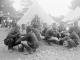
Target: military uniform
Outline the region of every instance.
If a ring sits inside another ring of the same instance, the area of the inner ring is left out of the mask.
[[[8,46],[8,49],[12,49],[13,47],[14,46],[20,44],[20,42],[16,43],[17,39],[20,38],[20,34],[16,27],[14,28],[10,31],[8,35],[4,41],[4,44]]]
[[[74,42],[78,45],[79,43],[79,38],[78,34],[74,31],[73,31],[70,36],[71,40],[72,38]]]
[[[36,51],[36,50],[39,46],[39,42],[37,41],[39,41],[36,35],[33,31],[29,31],[25,36],[17,41],[17,42],[24,41],[26,42],[26,44],[22,43],[22,44],[28,51],[30,54],[32,51]]]

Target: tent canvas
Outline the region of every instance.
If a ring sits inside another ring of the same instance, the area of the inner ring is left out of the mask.
[[[42,9],[37,1],[34,1],[32,5],[29,9],[24,15],[18,22],[19,25],[24,24],[26,24],[32,21],[32,19],[36,16],[34,15],[38,15],[39,16],[41,21],[47,23],[49,25],[55,21]]]

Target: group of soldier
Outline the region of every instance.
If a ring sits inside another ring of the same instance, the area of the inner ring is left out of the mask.
[[[68,31],[65,26],[61,24],[61,25],[58,26],[54,25],[53,24],[52,28],[48,28],[50,27],[44,29],[42,33],[42,35],[46,36],[45,37],[44,40],[50,45],[53,43],[59,45],[66,46],[64,47],[70,48],[77,47],[79,45],[80,39],[80,30],[78,25],[76,24],[75,24],[72,26],[68,28]]]
[[[56,26],[45,27],[41,30],[43,31],[38,30],[38,29],[31,26],[27,26],[26,29],[26,34],[21,34],[17,26],[13,28],[4,41],[4,43],[7,47],[8,45],[8,50],[13,50],[14,46],[18,46],[18,51],[22,52],[26,49],[28,52],[30,54],[34,52],[36,52],[36,51],[39,47],[39,42],[43,40],[44,41],[50,45],[53,44],[61,45],[66,47],[69,48],[77,47],[79,45],[79,41],[80,35],[79,34],[80,32],[78,31],[80,31],[78,27],[75,26],[74,28],[74,26],[69,28],[69,30],[66,30],[65,27],[60,28],[62,27],[60,26],[59,25],[57,29]]]
[[[4,40],[4,43],[7,47],[8,45],[8,50],[10,50],[10,51],[14,49],[14,46],[18,46],[18,51],[23,52],[25,48],[27,51],[29,52],[27,53],[32,53],[36,51],[36,50],[39,46],[39,42],[41,38],[40,39],[40,34],[38,29],[34,28],[31,26],[27,26],[26,31],[26,33],[25,34],[21,34],[17,25],[14,25],[16,26],[12,28],[8,35]]]

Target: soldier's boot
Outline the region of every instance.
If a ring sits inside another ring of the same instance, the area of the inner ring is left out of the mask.
[[[13,50],[13,46],[8,46],[8,50],[10,53],[13,52],[14,48]]]
[[[23,45],[26,49],[28,53],[28,54],[32,54],[33,52],[31,47],[27,45],[23,44]],[[25,55],[27,55],[26,52]]]

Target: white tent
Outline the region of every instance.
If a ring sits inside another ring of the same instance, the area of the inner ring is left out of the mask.
[[[54,20],[41,8],[37,1],[34,1],[32,5],[29,9],[24,15],[18,22],[19,25],[23,24],[27,24],[27,23],[31,22],[31,20],[35,17],[33,16],[38,15],[39,16],[41,21],[46,23],[50,25],[50,24],[54,22]]]

